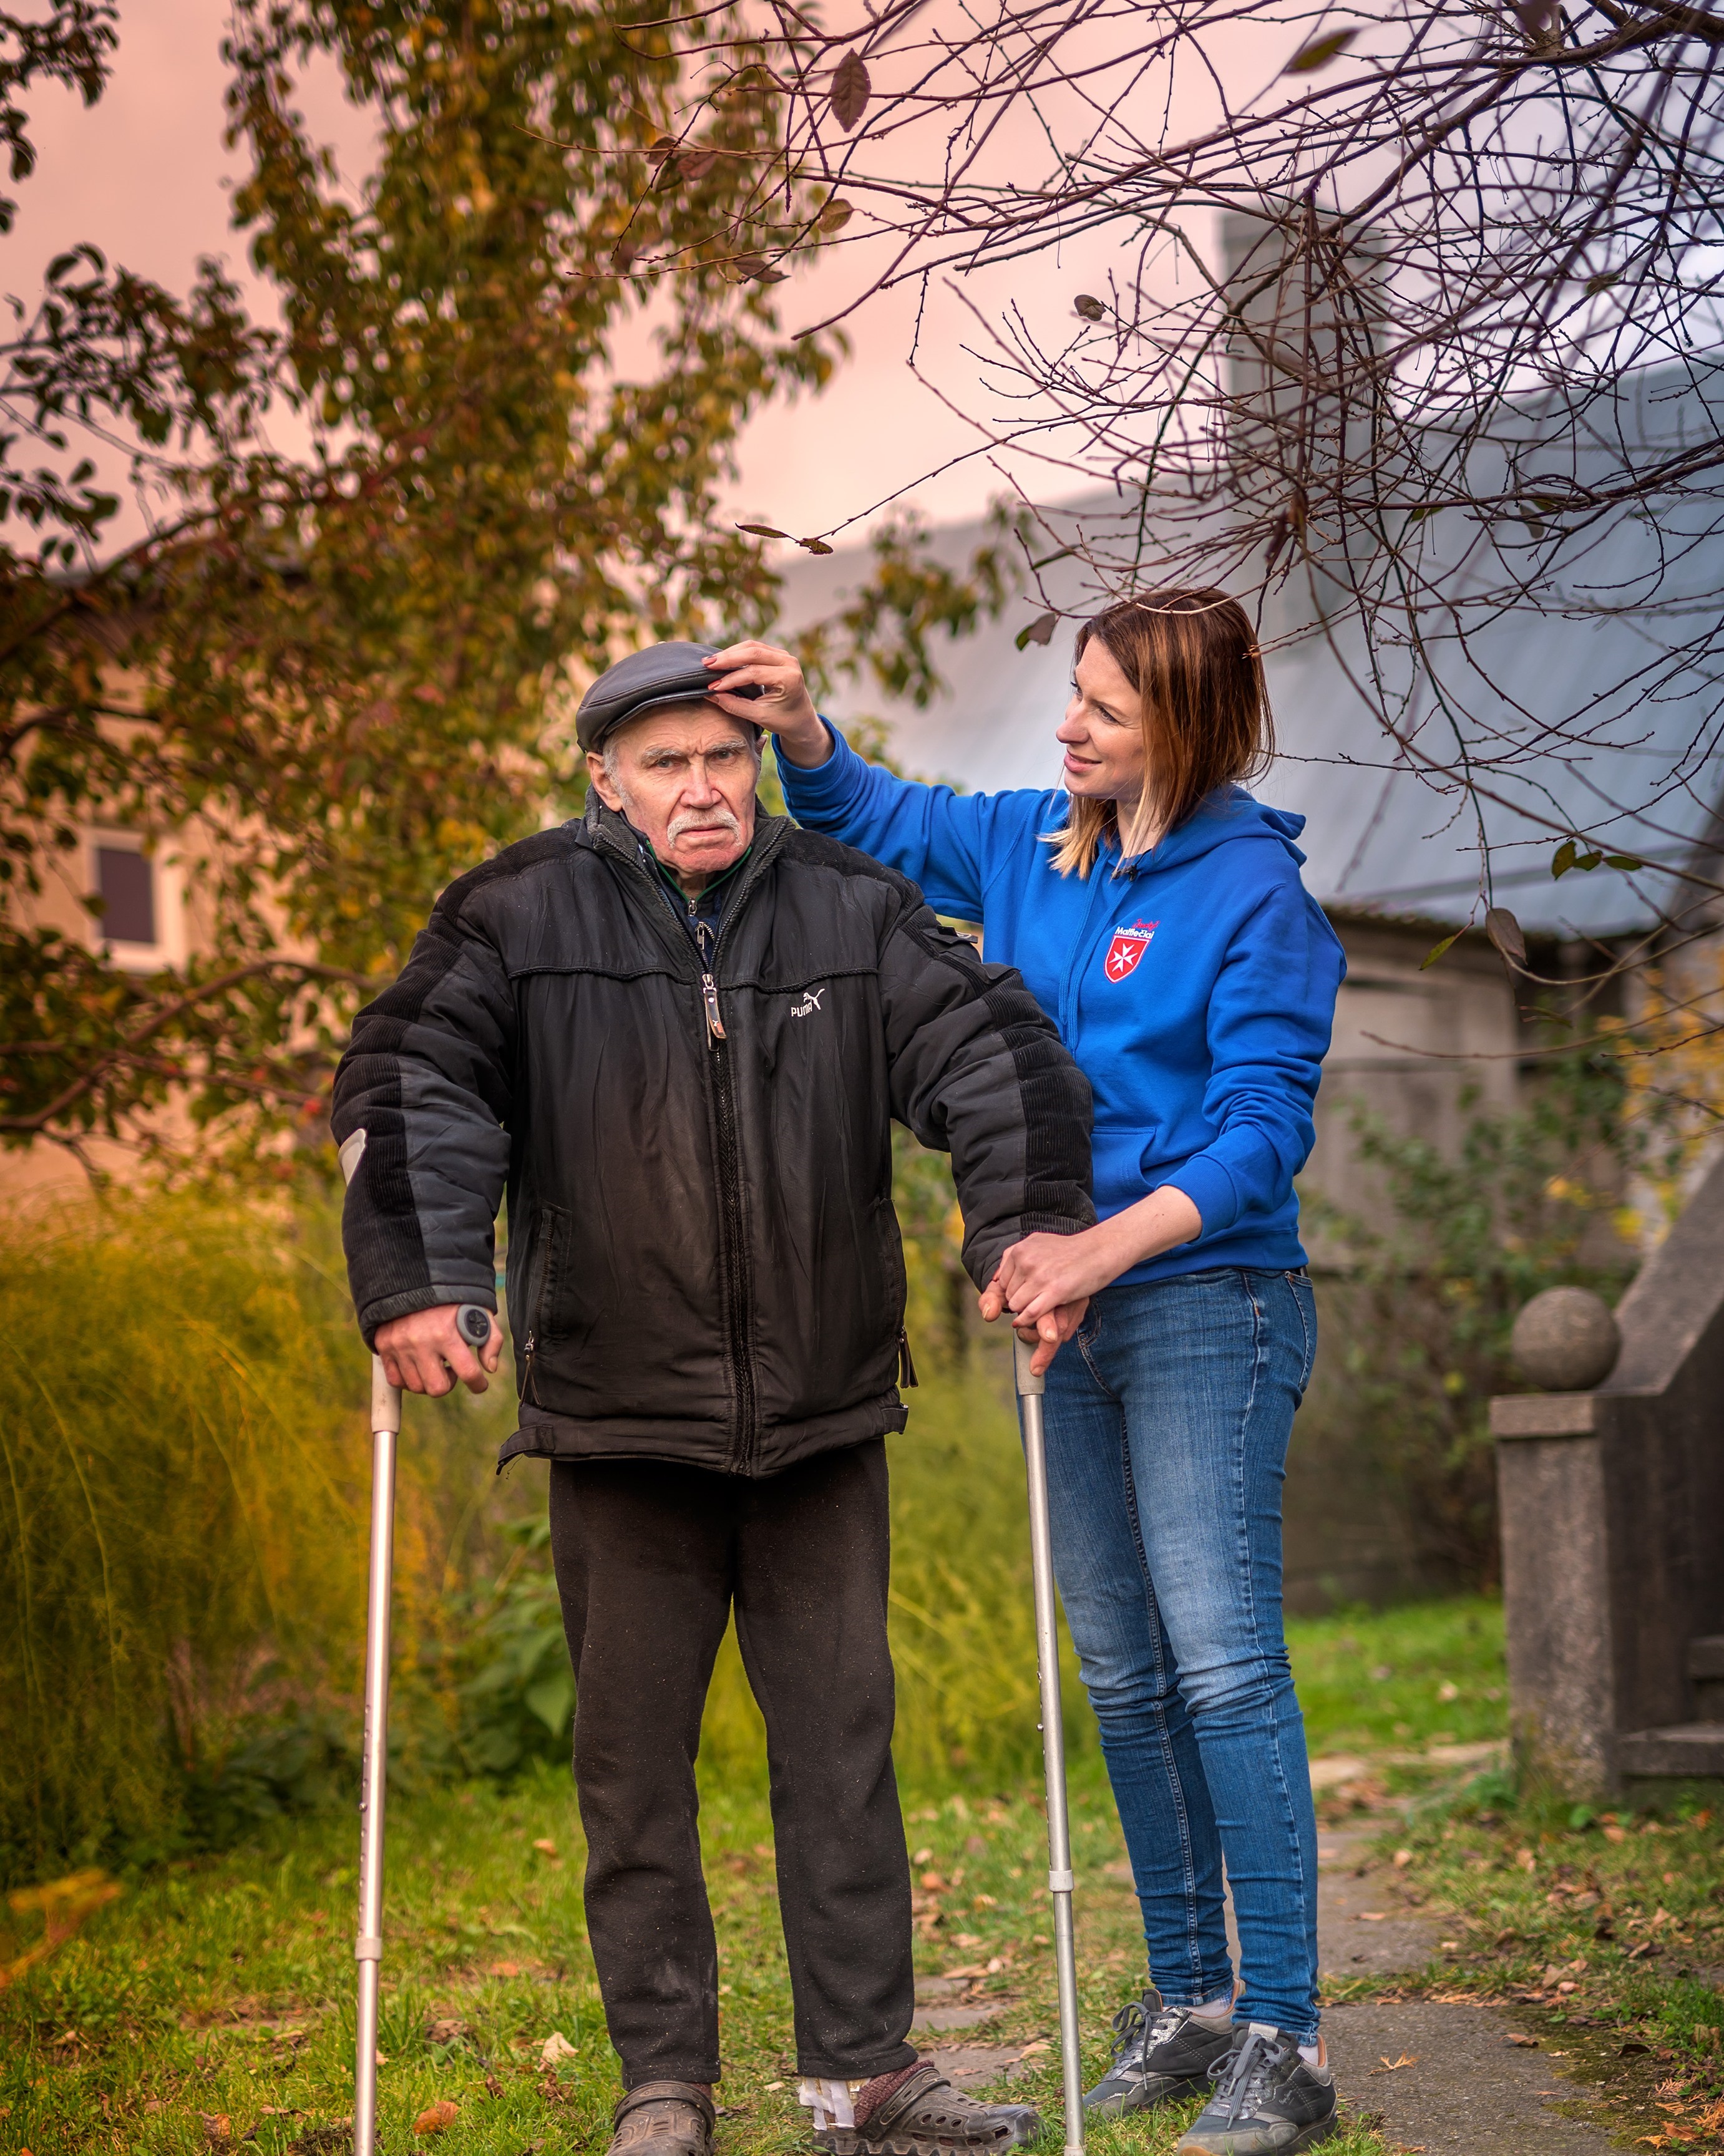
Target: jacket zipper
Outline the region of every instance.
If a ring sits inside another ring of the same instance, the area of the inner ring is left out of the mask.
[[[737,1425],[731,1471],[751,1474],[757,1452],[757,1394],[752,1346],[752,1306],[731,1053],[718,1001],[716,963],[726,934],[776,848],[758,857],[734,895],[709,948],[707,933],[698,933],[701,998],[712,1061],[727,1352],[737,1407]],[[633,865],[656,885],[669,911],[675,912],[656,872],[638,859]]]
[[[919,1383],[908,1337],[907,1328],[901,1327],[898,1342],[898,1364],[897,1383],[901,1389],[919,1389]]]
[[[715,979],[710,971],[702,974],[702,997],[710,1043],[715,1045],[727,1038],[721,1015]]]
[[[522,1348],[523,1358],[522,1386],[523,1395],[535,1405],[539,1405],[533,1388],[534,1363],[536,1353],[536,1329],[529,1329]]]

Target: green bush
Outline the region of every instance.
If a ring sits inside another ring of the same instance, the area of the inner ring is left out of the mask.
[[[1614,1301],[1634,1261],[1611,1225],[1618,1191],[1663,1138],[1658,1119],[1626,1120],[1623,1071],[1612,1055],[1590,1050],[1547,1065],[1524,1107],[1511,1113],[1471,1113],[1454,1157],[1423,1135],[1402,1135],[1362,1106],[1350,1117],[1361,1158],[1377,1172],[1392,1211],[1392,1226],[1379,1233],[1308,1194],[1306,1217],[1341,1255],[1343,1270],[1319,1284],[1324,1344],[1317,1385],[1304,1416],[1307,1443],[1314,1414],[1339,1419],[1398,1494],[1428,1587],[1490,1586],[1496,1577],[1498,1550],[1494,1449],[1489,1427],[1490,1398],[1524,1386],[1509,1357],[1509,1337],[1518,1311],[1537,1292],[1560,1283],[1593,1286]]]

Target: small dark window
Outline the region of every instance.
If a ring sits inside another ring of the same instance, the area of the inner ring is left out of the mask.
[[[95,849],[98,891],[104,903],[100,930],[105,941],[152,946],[157,941],[152,864],[141,851],[100,845]]]

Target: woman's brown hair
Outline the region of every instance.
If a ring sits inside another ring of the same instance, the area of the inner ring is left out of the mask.
[[[1273,723],[1261,659],[1248,618],[1238,603],[1217,589],[1170,588],[1115,603],[1084,624],[1077,633],[1074,664],[1093,638],[1100,639],[1140,697],[1146,778],[1141,798],[1122,830],[1118,803],[1073,797],[1065,827],[1052,837],[1054,865],[1060,873],[1087,876],[1104,840],[1115,839],[1127,859],[1184,822],[1216,788],[1256,776],[1274,752]]]

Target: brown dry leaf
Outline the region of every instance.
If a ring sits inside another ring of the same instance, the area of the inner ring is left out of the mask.
[[[577,2048],[559,2032],[553,2030],[544,2041],[540,2048],[539,2056],[542,2065],[551,2069],[562,2059],[578,2057]]]
[[[1525,968],[1527,959],[1525,936],[1516,916],[1506,908],[1493,906],[1487,911],[1485,925],[1487,938],[1508,963],[1517,968]]]
[[[1541,2041],[1536,2036],[1518,2033],[1511,2033],[1505,2040],[1509,2046],[1517,2047],[1536,2048]]]
[[[800,547],[815,556],[831,555],[835,550],[827,541],[811,536],[800,539],[796,542]]]
[[[834,72],[830,99],[832,115],[844,131],[852,131],[862,118],[872,97],[872,83],[868,70],[857,52],[847,51]]]
[[[558,1853],[556,1842],[549,1838],[541,1838],[534,1840],[533,1846],[534,1850],[547,1856],[554,1857]]]
[[[1377,1922],[1387,1921],[1387,1912],[1357,1912],[1355,1920],[1366,1922]]]
[[[1400,2056],[1392,2061],[1385,2056],[1381,2056],[1379,2066],[1369,2070],[1371,2074],[1391,2072],[1411,2066],[1418,2063],[1418,2055],[1408,2055],[1403,2051]]]
[[[821,234],[829,236],[841,228],[853,216],[853,205],[842,198],[835,197],[827,202],[820,211],[817,221],[818,228]]]
[[[444,2132],[455,2123],[459,2114],[459,2105],[447,2098],[437,2102],[419,2114],[414,2123],[413,2132],[416,2136],[429,2136]]]
[[[1028,626],[1018,633],[1015,641],[1016,646],[1021,652],[1032,643],[1042,647],[1047,644],[1058,625],[1059,617],[1055,612],[1047,612],[1039,616]]]
[[[1107,311],[1103,302],[1092,295],[1079,293],[1074,301],[1074,311],[1083,319],[1092,323],[1100,322],[1104,317]]]

